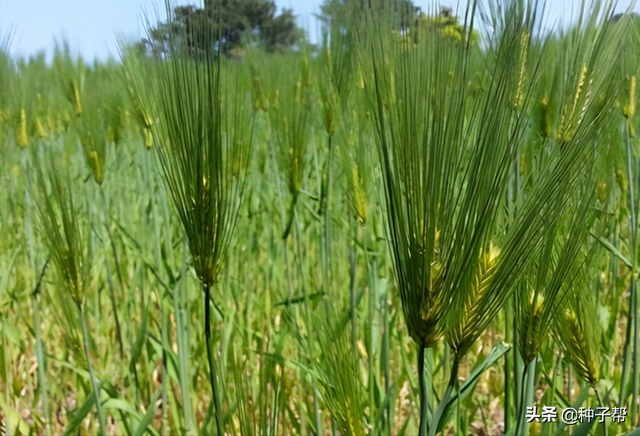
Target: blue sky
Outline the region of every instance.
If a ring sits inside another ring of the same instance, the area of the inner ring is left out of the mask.
[[[44,50],[49,56],[53,52],[54,41],[67,40],[73,52],[80,54],[88,60],[96,58],[103,60],[111,55],[117,56],[117,37],[123,37],[128,40],[137,40],[144,32],[143,18],[145,10],[154,21],[158,11],[160,19],[164,18],[164,0],[0,0],[0,42],[7,34],[12,33],[10,51],[16,56],[30,56]],[[319,29],[313,14],[319,11],[319,7],[323,0],[276,0],[276,6],[292,8],[298,17],[299,24],[309,32],[312,42],[317,40]],[[574,5],[582,4],[580,0],[548,0],[548,19],[550,23],[570,21]],[[430,0],[414,0],[415,4],[427,11],[433,7],[434,2]],[[445,0],[438,3],[456,8],[459,0]],[[631,0],[619,0],[617,9],[622,10],[630,4]],[[200,4],[200,0],[178,0],[177,4]],[[635,10],[640,11],[640,6],[636,6]]]

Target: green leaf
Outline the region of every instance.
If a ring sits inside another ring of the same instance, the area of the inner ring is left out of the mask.
[[[305,302],[307,298],[311,301],[314,301],[319,298],[325,295],[325,292],[320,291],[307,296],[306,298],[303,296],[295,296],[289,299],[278,302],[274,304],[274,307],[283,306],[288,306]]]
[[[12,434],[16,436],[29,433],[29,426],[18,412],[13,407],[9,407],[9,405],[4,401],[3,396],[0,396],[0,409],[4,415],[4,423],[6,427],[6,435],[11,435]]]
[[[582,406],[583,403],[588,399],[590,386],[584,385],[581,390],[575,402],[571,406],[572,408],[577,409]],[[563,433],[564,428],[567,427],[565,423],[561,421],[558,426],[554,435],[555,436],[559,436],[566,433]],[[567,405],[563,404],[563,408],[569,408],[568,403]]]
[[[122,411],[127,413],[132,416],[138,420],[141,419],[139,412],[135,408],[132,404],[124,400],[116,398],[110,398],[102,402],[103,407],[106,409],[114,409]]]
[[[14,249],[11,255],[5,274],[4,272],[0,277],[0,295],[5,291],[8,281],[11,276],[11,272],[14,264],[19,253],[21,247],[19,246]]]
[[[591,236],[595,238],[600,244],[612,254],[624,263],[628,267],[633,270],[634,269],[632,263],[614,246],[610,242],[605,239],[590,232]]]
[[[90,394],[85,402],[79,409],[76,409],[76,412],[72,415],[73,417],[69,423],[62,436],[66,436],[74,432],[81,425],[83,421],[87,416],[95,404],[95,394]]]
[[[162,392],[160,388],[153,397],[146,411],[135,430],[132,436],[141,436],[149,429],[152,433],[157,434],[157,433],[153,427],[149,428],[154,416],[155,409],[155,405],[159,398]]]
[[[464,402],[474,390],[482,374],[493,365],[510,350],[510,346],[504,343],[501,343],[492,349],[483,361],[480,360],[485,356],[479,356],[478,361],[479,363],[481,361],[469,375],[467,379],[460,388],[460,401]],[[441,432],[451,415],[454,413],[458,399],[458,392],[454,391],[445,409],[441,419],[439,419],[437,433]]]
[[[147,328],[149,309],[149,303],[145,308],[142,321],[139,328],[137,336],[136,341],[133,348],[130,362],[130,366],[133,370],[142,352],[143,346],[146,341],[147,337]]]
[[[583,422],[578,426],[575,428],[571,434],[573,436],[587,436],[593,427],[596,421],[595,419],[590,419],[592,420],[587,420]]]

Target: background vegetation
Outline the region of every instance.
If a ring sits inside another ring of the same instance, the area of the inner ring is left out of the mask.
[[[266,1],[254,22],[228,13],[235,2],[206,2],[203,8],[178,8],[167,23],[149,23],[147,42],[122,49],[121,61],[90,65],[60,46],[50,65],[41,57],[14,59],[7,55],[8,37],[0,55],[0,429],[7,434],[398,434],[637,434],[640,381],[640,305],[637,292],[640,171],[636,82],[639,66],[640,29],[634,15],[614,16],[609,2],[585,3],[579,22],[569,29],[547,32],[542,8],[523,0],[470,2],[456,17],[446,10],[419,11],[409,2],[327,2],[323,11],[325,38],[317,48],[303,43],[296,28],[274,31],[277,20],[292,22],[290,11],[276,17]],[[563,424],[559,413],[565,408],[626,408],[626,418]],[[527,407],[557,406],[558,422],[527,421]]]

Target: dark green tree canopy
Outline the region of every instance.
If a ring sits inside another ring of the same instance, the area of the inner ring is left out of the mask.
[[[293,10],[284,8],[278,15],[275,3],[269,0],[205,0],[204,7],[188,6],[177,6],[173,9],[171,20],[149,29],[148,38],[142,41],[151,55],[160,55],[166,52],[169,44],[179,44],[193,53],[219,50],[226,55],[236,55],[240,47],[247,45],[259,46],[268,51],[279,51],[293,48],[304,39],[304,32],[296,25]]]
[[[415,5],[412,0],[399,0],[388,4],[385,11],[385,3],[368,0],[325,0],[320,8],[320,14],[317,15],[318,19],[324,24],[326,32],[330,27],[332,32],[345,33],[351,25],[350,21],[353,17],[353,14],[357,14],[372,8],[381,8],[380,12],[386,15],[392,14],[397,21],[399,28],[405,29],[421,15],[421,8]]]

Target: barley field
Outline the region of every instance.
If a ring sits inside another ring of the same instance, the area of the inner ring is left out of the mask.
[[[217,50],[220,35],[199,27],[175,27],[152,52],[122,43],[119,61],[88,63],[61,44],[50,63],[42,56],[25,59],[9,56],[10,36],[0,34],[0,435],[620,435],[640,435],[640,306],[638,288],[640,265],[640,151],[637,80],[640,75],[640,19],[632,13],[617,15],[609,1],[584,2],[577,22],[565,29],[545,27],[545,9],[538,2],[523,0],[473,0],[451,17],[435,8],[417,17],[399,0],[370,0],[350,9],[341,22],[326,27],[322,43],[274,53],[249,46],[231,54]]]

